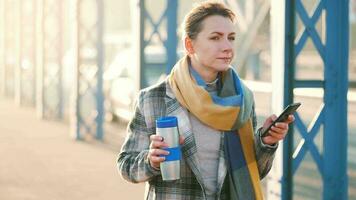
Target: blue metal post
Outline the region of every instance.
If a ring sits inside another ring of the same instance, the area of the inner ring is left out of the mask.
[[[347,157],[347,101],[348,79],[348,65],[349,43],[349,0],[337,0],[339,1],[326,0],[326,19],[327,23],[326,32],[326,52],[325,74],[325,93],[324,98],[325,106],[324,149],[324,182],[323,199],[329,200],[336,199],[342,200],[347,199],[348,195]]]
[[[96,12],[97,17],[94,23],[92,22],[84,21],[82,13],[91,11],[82,9],[82,4],[89,2],[87,1],[77,0],[77,47],[76,56],[77,64],[77,73],[75,87],[76,92],[75,107],[75,116],[73,121],[75,137],[77,140],[84,139],[84,134],[90,134],[97,139],[103,139],[104,104],[103,89],[103,37],[103,0],[94,0],[97,9],[92,11]],[[90,54],[85,54],[89,49]],[[94,102],[91,105],[90,102]]]
[[[315,114],[312,121],[307,128],[298,112],[295,115],[296,119],[294,123],[302,138],[294,148],[293,142],[294,136],[292,135],[291,128],[283,144],[283,171],[281,183],[282,196],[279,196],[278,189],[270,189],[268,194],[271,199],[279,198],[288,200],[293,198],[297,194],[293,194],[293,185],[299,184],[294,182],[293,176],[305,158],[306,153],[309,153],[313,159],[323,181],[323,199],[347,199],[348,192],[347,161],[347,101],[348,79],[348,53],[349,32],[348,11],[349,1],[345,0],[340,1],[324,0],[318,1],[312,13],[308,14],[303,4],[302,0],[293,0],[289,1],[285,1],[285,22],[284,41],[285,43],[283,52],[279,41],[274,41],[278,46],[272,48],[272,65],[277,65],[278,69],[273,70],[272,81],[277,88],[275,89],[279,94],[273,93],[274,100],[278,102],[278,98],[283,93],[283,107],[294,101],[293,93],[295,88],[317,88],[324,89],[324,103],[320,104],[320,109]],[[310,38],[324,64],[324,80],[296,80],[295,75],[295,61],[305,46],[306,41]],[[322,41],[316,28],[317,20],[325,20],[321,17],[324,10],[326,17],[326,38],[325,45]],[[320,127],[324,124],[323,145],[323,149],[319,150],[313,139],[320,133]],[[281,22],[278,18],[278,9],[274,10],[274,7],[279,5],[274,1],[272,9],[274,15],[272,22],[273,28],[278,29],[277,22]],[[299,32],[297,37],[295,37],[296,18],[295,15],[296,12],[304,26]],[[284,54],[284,68],[280,67],[279,55]],[[276,39],[276,35],[281,37],[279,31],[272,30],[272,38]],[[280,71],[283,71],[283,83],[277,80]],[[275,184],[278,180],[278,174],[277,174],[271,182]],[[283,92],[279,91],[279,84],[283,84],[284,88]],[[315,197],[317,194],[309,194]],[[303,191],[299,191],[301,196]]]
[[[295,76],[294,42],[295,38],[295,0],[291,0],[285,2],[285,39],[285,48],[284,77],[284,107],[293,102],[293,92]],[[293,131],[293,127],[290,127],[287,135],[283,142],[283,163],[282,188],[282,200],[291,200],[293,196],[293,184],[292,163],[293,143],[293,137],[294,139]]]
[[[166,74],[169,74],[171,70],[176,62],[177,58],[177,32],[176,34],[177,26],[177,10],[178,4],[177,0],[168,0],[167,5],[167,39],[165,43],[165,46],[167,50],[167,57]]]

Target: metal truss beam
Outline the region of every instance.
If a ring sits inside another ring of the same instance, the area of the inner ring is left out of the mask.
[[[146,6],[146,0],[141,0],[140,3],[140,69],[140,88],[144,88],[152,84],[152,81],[148,80],[149,76],[148,71],[160,71],[163,73],[169,73],[174,65],[177,59],[177,35],[176,31],[177,27],[177,18],[178,0],[172,0],[166,1],[166,7],[160,14],[159,20],[155,21],[148,10]],[[146,58],[148,52],[147,47],[152,46],[163,46],[165,51],[166,58],[166,62],[162,63],[149,63]],[[153,41],[153,36],[157,36],[159,41]],[[167,27],[162,28],[164,20]],[[146,35],[149,29],[151,31],[146,38],[145,33]]]
[[[38,90],[37,103],[37,108],[38,114],[41,118],[52,119],[61,119],[63,116],[63,92],[62,74],[63,42],[63,1],[49,0],[41,0],[40,7],[39,6],[40,14],[39,18],[40,28],[39,34],[41,37],[38,60],[38,76],[37,86]]]
[[[74,120],[72,123],[74,129],[73,132],[76,139],[84,139],[88,135],[95,136],[96,139],[103,139],[104,104],[103,87],[103,23],[103,0],[77,0],[77,31],[76,35],[77,41],[76,55],[77,63],[76,62],[77,72],[75,86],[76,95],[75,100],[75,113]]]
[[[282,167],[283,170],[281,174],[274,172],[269,182],[273,184],[268,193],[268,199],[281,199],[286,200],[293,199],[295,183],[294,177],[302,162],[306,160],[306,154],[310,153],[312,159],[307,162],[315,162],[315,171],[320,173],[323,190],[322,198],[326,200],[337,199],[348,199],[347,154],[347,96],[348,84],[349,24],[348,20],[349,4],[348,0],[337,1],[321,0],[314,6],[313,13],[309,16],[301,0],[285,1],[285,5],[279,5],[276,1],[272,5],[272,42],[275,46],[272,49],[272,81],[275,88],[272,101],[281,104],[273,109],[276,113],[283,107],[295,101],[293,92],[295,88],[324,88],[323,102],[307,128],[299,112],[296,116],[295,126],[300,140],[294,141],[296,137],[292,127],[283,143],[282,152],[277,153],[277,165],[273,168]],[[309,37],[323,61],[324,69],[324,80],[299,80],[295,79],[296,60],[302,51]],[[322,15],[325,11],[326,39],[323,44],[315,25]],[[296,19],[298,15],[304,26],[296,38]],[[322,134],[323,141],[319,150],[315,141],[315,137]],[[281,11],[285,11],[285,18],[281,16]],[[277,40],[284,37],[283,44]],[[279,60],[284,54],[284,62]],[[310,198],[320,198],[321,195],[312,197]],[[277,26],[283,24],[282,28]],[[281,161],[278,156],[283,157]]]

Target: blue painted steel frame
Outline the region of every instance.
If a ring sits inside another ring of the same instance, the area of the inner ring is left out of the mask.
[[[298,114],[296,114],[296,120],[295,124],[305,142],[300,142],[298,146],[296,156],[293,161],[292,166],[292,173],[294,174],[300,165],[302,161],[308,150],[310,151],[311,155],[315,162],[322,177],[323,171],[323,159],[318,150],[313,140],[319,131],[321,126],[324,122],[324,103],[320,108],[316,115],[317,116],[313,122],[311,122],[309,131],[303,123],[302,120]],[[302,50],[308,37],[311,38],[324,64],[325,64],[325,47],[322,43],[320,38],[317,33],[315,29],[315,24],[319,19],[321,15],[323,9],[325,9],[325,1],[320,1],[316,7],[313,14],[310,19],[308,15],[301,1],[302,0],[296,0],[296,11],[303,23],[305,27],[302,31],[300,35],[297,39],[295,46],[295,50],[294,59],[296,59],[299,54]],[[325,83],[323,80],[294,80],[294,88],[323,88]]]
[[[285,19],[286,17],[285,24],[285,61],[284,59],[285,65],[285,77],[289,77],[284,79],[284,107],[293,102],[293,94],[295,71],[294,47],[295,29],[295,0],[287,1],[285,4],[286,8]],[[291,170],[292,168],[292,160],[291,156],[293,151],[293,127],[290,127],[287,135],[283,142],[283,173],[281,182],[282,194],[282,199],[292,199],[293,193],[293,175]]]
[[[145,4],[146,0],[140,0],[140,88],[147,86],[147,81],[144,73],[146,68],[151,67],[150,63],[147,63],[144,56],[145,48],[149,45],[154,34],[157,34],[160,40],[162,41],[165,48],[166,49],[167,61],[166,63],[162,63],[166,67],[165,71],[167,75],[170,72],[174,65],[177,59],[177,35],[176,31],[177,27],[177,18],[178,0],[167,0],[167,6],[160,17],[157,22],[154,22],[152,18],[146,9]],[[166,29],[167,33],[167,39],[163,40],[159,31],[159,27],[164,19],[166,19],[167,25]],[[146,18],[153,28],[154,29],[146,41],[144,37],[147,25],[144,23]]]
[[[334,1],[328,0],[321,0],[315,9],[313,14],[310,19],[301,1],[301,0],[286,1],[285,66],[285,89],[284,104],[286,105],[293,102],[293,89],[297,87],[302,88],[313,87],[320,88],[324,88],[324,103],[316,114],[315,120],[311,122],[308,130],[304,124],[300,116],[296,113],[296,120],[295,124],[302,136],[305,142],[301,143],[295,158],[292,161],[293,149],[293,137],[291,129],[284,143],[283,158],[282,199],[293,199],[293,175],[300,165],[307,151],[310,152],[323,179],[323,199],[347,199],[348,178],[347,175],[347,101],[348,79],[348,61],[349,27],[348,12],[349,0]],[[295,80],[295,60],[303,48],[308,37],[311,38],[325,65],[324,80]],[[326,44],[323,45],[314,26],[320,17],[323,9],[326,11]],[[318,150],[313,140],[319,131],[322,123],[324,127],[323,156]],[[305,28],[297,38],[296,44],[294,35],[296,22],[295,19],[295,13],[297,13],[305,26]]]
[[[97,31],[97,36],[95,41],[96,53],[96,61],[97,71],[95,76],[97,83],[95,88],[88,88],[95,94],[96,106],[95,110],[97,113],[95,119],[95,135],[96,139],[102,140],[104,135],[103,125],[104,121],[104,106],[103,83],[103,56],[104,52],[103,43],[103,13],[104,11],[103,0],[95,0],[97,7],[97,19],[95,31]],[[80,73],[78,68],[77,83],[76,94],[77,94],[75,102],[76,102],[75,109],[75,138],[78,140],[83,139],[81,133],[81,129],[82,127],[89,132],[91,131],[90,125],[86,124],[83,119],[80,113],[81,106],[80,106],[83,102],[81,95],[79,91],[80,77]],[[77,53],[78,59],[81,60],[80,47],[81,49],[80,40],[80,18],[81,10],[80,6],[81,4],[81,0],[78,0],[77,5],[77,10],[78,30],[77,36],[79,47]],[[81,66],[80,65],[80,61],[77,67]]]
[[[178,0],[169,0],[167,3],[167,14],[166,12],[167,18],[167,40],[165,41],[165,45],[167,52],[167,57],[166,74],[170,73],[171,70],[176,62],[177,58],[177,32],[176,34],[177,26],[177,20]]]
[[[347,108],[348,73],[349,36],[349,0],[327,0],[325,4],[327,12],[326,18],[327,24],[325,68],[325,91],[324,99],[325,105],[324,144],[324,167],[323,171],[324,179],[323,199],[347,199],[348,195],[347,157]]]

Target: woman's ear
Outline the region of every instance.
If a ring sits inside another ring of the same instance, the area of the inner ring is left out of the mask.
[[[185,49],[189,56],[190,55],[194,53],[194,49],[193,46],[192,41],[189,37],[185,37],[184,39],[184,43]]]

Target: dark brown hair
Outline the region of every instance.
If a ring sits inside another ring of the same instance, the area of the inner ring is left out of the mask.
[[[228,8],[222,3],[214,1],[208,1],[200,4],[191,10],[185,17],[184,23],[183,26],[184,30],[183,37],[186,36],[193,40],[195,39],[202,28],[202,23],[204,19],[208,17],[213,15],[217,15],[229,18],[233,23],[235,19],[235,13],[234,15],[233,11]]]

